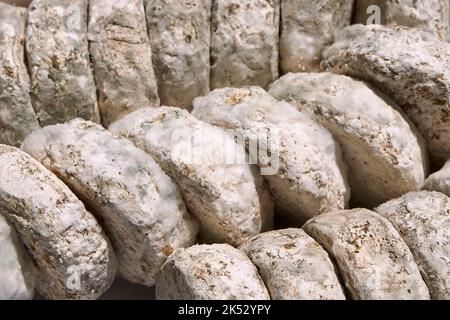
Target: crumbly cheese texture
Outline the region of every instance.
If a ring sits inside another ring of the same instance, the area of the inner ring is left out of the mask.
[[[435,191],[440,192],[450,197],[450,161],[448,161],[442,169],[428,177],[424,185],[424,189],[432,191]]]
[[[245,254],[227,244],[216,244],[212,245],[199,245],[184,249],[180,249],[168,258],[157,277],[156,288],[156,298],[162,300],[270,300],[269,294],[256,268]]]
[[[324,48],[332,44],[337,33],[350,23],[353,5],[354,0],[281,0],[281,26],[279,54],[280,54],[280,69],[283,74],[290,72],[310,72],[318,70],[322,57],[322,52]]]
[[[325,51],[324,56],[323,66],[334,73],[343,74],[365,80],[373,84],[394,99],[405,111],[426,139],[433,164],[438,165],[450,157],[450,44],[443,41],[427,32],[411,28],[374,25],[368,26],[357,25],[346,28],[341,34],[334,45]]]
[[[50,299],[95,299],[108,289],[114,279],[116,268],[116,259],[110,244],[96,220],[63,182],[30,156],[16,148],[0,145],[0,209],[18,232],[23,242],[33,257],[38,269],[37,288],[41,294]]]
[[[380,214],[390,220],[400,233],[404,240],[409,246],[422,273],[422,275],[430,290],[431,298],[446,300],[450,299],[450,198],[438,192],[434,192],[422,191],[409,193],[398,199],[393,200],[382,205],[375,209]]]
[[[211,0],[191,0],[187,1],[173,0],[144,0],[148,28],[153,54],[155,72],[158,82],[158,87],[161,104],[183,108],[190,109],[194,98],[205,94],[209,91],[210,75],[210,26]]]
[[[0,300],[27,300],[33,297],[36,278],[36,270],[33,262],[31,258],[23,245],[20,241],[16,232],[10,224],[6,220],[1,211],[0,214],[0,296]]]
[[[16,7],[2,2],[0,2],[0,143],[14,146],[18,146],[29,133],[39,128],[39,124],[31,103],[30,92],[30,79],[25,64],[24,55],[25,23],[27,11],[25,8]]]
[[[153,285],[155,276],[163,262],[176,248],[194,245],[198,228],[197,222],[190,217],[185,207],[177,186],[162,170],[151,157],[128,140],[114,137],[111,133],[92,122],[76,119],[64,125],[49,126],[35,132],[25,140],[22,149],[52,171],[78,195],[101,221],[118,257],[120,275],[129,281],[149,286]]]
[[[248,0],[244,2],[237,0],[215,0],[212,5],[211,24],[211,89],[234,86],[235,87],[246,85],[257,85],[265,88],[278,77],[278,49],[280,0]]]
[[[395,300],[399,299],[412,300],[430,299],[430,295],[427,287],[421,276],[419,269],[410,250],[392,224],[386,219],[371,211],[364,209],[331,212],[317,217],[306,223],[303,229],[320,244],[325,248],[335,261],[350,298],[360,300]]]
[[[415,0],[355,0],[354,22],[364,24],[375,23],[374,18],[380,18],[379,23],[387,25],[397,25],[417,28],[434,33],[444,39],[448,39],[450,35],[450,13],[450,2],[447,0],[423,0],[419,1]],[[379,9],[372,7],[373,5],[377,5]]]
[[[228,156],[232,159],[241,152],[235,142],[221,129],[200,121],[184,110],[172,107],[140,109],[111,125],[110,130],[134,141],[136,145],[149,153],[159,163],[163,170],[176,181],[179,186],[189,211],[201,221],[200,237],[203,241],[215,243],[225,242],[237,246],[247,239],[261,232],[272,228],[272,200],[262,178],[253,166],[232,162],[226,162]]]
[[[103,125],[107,126],[124,115],[144,106],[149,105],[159,105],[159,99],[157,91],[157,84],[152,62],[152,53],[146,25],[144,6],[142,0],[120,0],[116,1],[102,0],[90,0],[89,5],[89,12],[88,35],[95,79],[98,90],[98,103]]]
[[[33,0],[28,9],[28,24],[26,32],[26,49],[29,70],[31,74],[31,95],[33,106],[38,116],[38,120],[42,126],[64,122],[79,117],[97,122],[100,120],[97,102],[96,89],[90,62],[87,35],[87,0]]]
[[[252,238],[239,248],[251,259],[258,270],[273,300],[344,300],[345,296],[334,267],[326,251],[313,239],[301,229],[284,229],[261,234]]]
[[[346,179],[346,168],[341,157],[341,150],[329,131],[311,119],[308,115],[298,112],[294,106],[283,102],[278,102],[260,87],[245,87],[216,89],[206,96],[195,99],[193,114],[202,120],[219,127],[246,130],[247,140],[254,144],[259,141],[259,145],[265,142],[258,136],[258,132],[269,131],[268,138],[273,139],[270,135],[274,135],[277,139],[268,147],[269,153],[275,156],[278,161],[277,167],[272,160],[272,166],[276,169],[274,173],[265,176],[283,219],[291,225],[301,227],[304,222],[318,214],[334,210],[346,208],[350,195],[350,191]],[[258,162],[261,168],[267,166],[266,160],[259,158]]]
[[[384,96],[377,94],[365,83],[345,76],[326,73],[292,73],[284,76],[272,84],[269,93],[277,99],[286,101],[296,106],[299,111],[307,114],[330,130],[341,146],[345,160],[349,169],[349,179],[352,191],[352,203],[356,206],[361,206],[370,208],[402,195],[410,191],[415,191],[421,188],[428,170],[428,160],[425,143],[417,130],[399,110],[398,106]]]

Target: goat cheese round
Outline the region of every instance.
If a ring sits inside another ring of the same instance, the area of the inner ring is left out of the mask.
[[[213,0],[211,23],[211,89],[233,86],[254,85],[266,87],[278,77],[278,50],[279,28],[279,0],[248,0],[244,2],[237,0]]]
[[[132,140],[136,145],[149,153],[159,163],[163,170],[177,182],[189,211],[197,217],[201,224],[200,233],[201,240],[214,243],[228,243],[237,246],[250,237],[272,228],[273,208],[272,200],[262,178],[254,167],[236,160],[245,156],[245,150],[241,151],[238,145],[220,128],[214,127],[197,119],[184,110],[172,107],[140,109],[111,125],[110,130]]]
[[[102,223],[106,233],[111,241],[119,262],[119,274],[129,281],[149,286],[153,286],[155,276],[163,262],[176,248],[189,246],[195,243],[198,227],[197,222],[190,218],[176,185],[162,170],[149,155],[139,149],[130,141],[115,137],[99,125],[85,120],[76,119],[65,124],[46,127],[31,134],[23,143],[22,149],[44,165],[48,169],[54,173],[79,196]]]
[[[38,269],[37,288],[41,294],[50,299],[96,299],[108,289],[114,279],[116,271],[116,260],[112,247],[95,218],[87,211],[82,203],[70,190],[65,184],[38,162],[25,153],[14,147],[0,145],[0,209],[18,232],[23,242],[33,257]]]
[[[334,267],[326,251],[313,239],[301,229],[284,229],[265,233],[255,236],[239,247],[251,260],[258,270],[273,300],[344,300],[345,296]]]
[[[354,12],[354,23],[371,24],[398,25],[416,28],[431,32],[439,36],[446,40],[450,35],[450,2],[447,0],[428,0],[424,1],[410,0],[356,0]]]
[[[270,300],[269,294],[256,268],[245,254],[227,244],[216,244],[212,245],[199,245],[184,249],[179,249],[167,259],[157,277],[156,286],[156,298],[162,300]]]
[[[10,224],[6,220],[0,210],[0,296],[0,300],[27,300],[33,298],[36,278],[36,272],[34,263],[20,240],[16,232]]]
[[[341,150],[328,130],[315,122],[308,116],[297,111],[295,107],[289,104],[277,101],[260,87],[216,89],[206,96],[195,99],[193,114],[201,120],[226,129],[243,130],[245,137],[239,142],[246,144],[247,139],[251,145],[259,145],[257,162],[261,169],[268,171],[265,176],[272,194],[279,208],[279,213],[286,224],[300,227],[309,219],[318,214],[339,209],[344,209],[349,201],[350,193],[346,178],[346,168],[341,158]],[[260,147],[267,143],[268,153]],[[271,154],[261,158],[261,153]]]
[[[283,74],[290,72],[303,72],[318,71],[322,57],[322,50],[333,43],[335,36],[341,29],[350,24],[352,14],[353,0],[281,0],[281,25],[279,53],[280,57],[280,68]]]
[[[157,78],[159,94],[162,105],[173,106],[190,109],[194,98],[207,93],[210,87],[210,37],[211,0],[191,0],[187,1],[173,0],[144,0],[149,35],[151,44],[155,73]]]
[[[273,83],[269,92],[277,99],[286,101],[296,106],[299,111],[306,113],[325,127],[331,132],[339,143],[343,151],[344,159],[348,166],[349,181],[352,191],[352,197],[351,201],[353,205],[371,208],[382,203],[402,195],[410,191],[415,191],[421,188],[428,170],[428,159],[425,144],[421,135],[408,119],[399,111],[399,107],[386,97],[376,93],[367,85],[363,82],[344,76],[327,73],[300,73],[286,75]]]
[[[100,122],[95,84],[89,56],[87,33],[88,0],[32,0],[28,10],[28,23],[25,43],[29,70],[31,74],[31,99],[39,121],[42,126],[64,122],[79,117],[96,122]]]
[[[409,246],[422,273],[424,279],[428,286],[432,299],[450,300],[450,198],[440,193],[423,191],[409,193],[400,198],[387,202],[374,210],[391,221],[400,233],[404,240]]]
[[[392,224],[386,219],[371,211],[364,209],[349,210],[327,213],[314,218],[304,225],[303,229],[320,244],[324,247],[335,261],[339,269],[341,277],[351,298],[359,300],[393,300],[402,299],[409,300],[430,299],[429,291],[421,276],[419,269],[410,250]]]
[[[438,166],[450,158],[450,44],[443,41],[429,33],[412,28],[374,25],[369,26],[355,25],[345,29],[334,44],[324,52],[323,66],[334,73],[343,74],[365,80],[369,82],[394,99],[404,110],[418,128],[426,140],[433,165]]]
[[[25,65],[24,54],[24,37],[27,9],[0,2],[0,144],[4,144],[18,146],[29,133],[39,128],[39,124],[31,103],[30,92],[30,79]]]
[[[450,197],[450,159],[441,170],[429,176],[425,182],[424,187],[425,190],[434,191],[440,192]]]
[[[144,6],[142,0],[89,0],[89,14],[88,35],[95,79],[97,87],[99,108],[103,126],[106,126],[128,113],[147,105],[159,105],[159,99],[157,91],[157,84],[152,62],[152,53],[146,25]]]

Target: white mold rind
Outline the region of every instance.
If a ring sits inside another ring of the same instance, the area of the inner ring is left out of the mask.
[[[99,109],[103,125],[107,126],[111,123],[129,113],[147,105],[159,106],[159,99],[157,91],[157,84],[152,62],[152,53],[147,30],[143,0],[89,0],[89,14],[88,35],[95,79],[97,87]]]
[[[39,124],[31,103],[30,92],[30,79],[25,64],[24,56],[25,22],[27,12],[25,8],[16,7],[5,3],[0,2],[0,90],[1,94],[0,101],[0,143],[14,146],[18,146],[29,133],[39,128]]]
[[[36,271],[34,263],[19,238],[17,233],[0,212],[0,296],[0,300],[28,300],[33,298],[36,279]]]
[[[212,5],[211,24],[211,89],[233,86],[236,87],[246,85],[257,85],[265,88],[278,77],[278,49],[280,0],[248,0],[244,2],[237,0],[214,0]]]
[[[252,261],[257,268],[273,300],[344,300],[345,296],[337,276],[336,271],[326,251],[313,239],[301,229],[284,229],[265,233],[255,236],[239,247]]]
[[[188,1],[172,0],[144,0],[148,29],[152,50],[155,73],[157,78],[159,95],[162,105],[173,106],[189,109],[195,97],[206,94],[209,90],[210,76],[210,26],[211,0],[192,0]]]
[[[431,32],[439,36],[443,39],[448,39],[450,35],[450,2],[447,0],[423,0],[419,1],[415,0],[355,0],[354,23],[360,23],[365,24],[377,22],[373,18],[380,18],[379,23],[386,25],[396,25],[416,28]],[[374,5],[379,6],[372,11]]]
[[[110,126],[111,131],[129,139],[152,156],[167,174],[177,182],[188,209],[201,223],[200,237],[203,241],[217,243],[225,242],[237,246],[247,239],[261,232],[272,228],[273,206],[271,197],[262,178],[253,166],[233,162],[225,163],[225,156],[234,159],[239,156],[240,151],[235,142],[221,129],[200,121],[184,110],[172,107],[139,109]]]
[[[409,193],[400,198],[388,202],[374,209],[380,214],[391,221],[400,233],[404,240],[409,246],[422,273],[422,275],[430,290],[431,297],[435,299],[450,300],[450,198],[438,192],[430,192],[424,191]]]
[[[411,28],[374,25],[369,26],[355,25],[345,29],[334,44],[324,52],[323,66],[334,73],[342,74],[368,81],[395,100],[404,110],[423,135],[427,143],[433,167],[439,165],[450,157],[450,44],[441,40],[430,33]]]
[[[318,71],[322,57],[322,51],[334,41],[336,34],[346,26],[350,24],[352,14],[353,0],[281,0],[281,21],[280,46],[279,50],[280,58],[280,67],[282,74],[290,72],[305,72]]]
[[[116,271],[116,260],[112,247],[94,217],[87,211],[82,203],[70,190],[67,186],[43,166],[30,156],[16,148],[0,145],[0,209],[18,232],[23,242],[33,257],[38,269],[37,288],[41,294],[50,299],[96,299],[108,289],[114,279]]]
[[[21,149],[28,153],[54,173],[80,197],[103,224],[106,233],[110,238],[119,262],[119,274],[129,281],[149,286],[153,286],[155,276],[163,262],[176,248],[189,246],[195,243],[198,227],[197,222],[192,220],[187,212],[177,187],[148,154],[136,147],[128,140],[115,137],[100,126],[88,121],[76,119],[62,125],[48,126],[27,137]]]
[[[256,268],[244,253],[226,244],[196,246],[178,250],[168,258],[157,277],[156,290],[156,298],[162,300],[270,300],[269,294]]]
[[[306,232],[325,248],[336,263],[339,269],[341,277],[350,298],[360,300],[426,300],[430,299],[429,291],[421,276],[419,269],[410,250],[392,224],[386,219],[371,211],[364,209],[349,210],[327,213],[310,220],[303,228]]]
[[[96,122],[100,122],[95,84],[89,56],[87,33],[87,24],[88,0],[32,0],[28,10],[28,24],[26,32],[26,50],[29,69],[31,76],[31,99],[39,121],[42,126],[60,123],[79,117]]]
[[[440,192],[450,197],[450,159],[441,170],[429,176],[425,182],[424,187],[425,190],[434,191]]]
[[[344,209],[348,203],[350,192],[346,178],[346,167],[341,158],[341,150],[329,131],[314,121],[308,116],[297,111],[295,107],[289,104],[277,101],[259,87],[216,89],[206,96],[195,99],[193,114],[200,119],[213,125],[228,129],[245,130],[249,141],[258,140],[257,133],[267,131],[279,138],[267,137],[276,141],[269,152],[279,160],[279,165],[274,172],[265,176],[284,222],[300,227],[304,222],[318,214],[333,210]],[[262,169],[267,166],[264,159],[259,158],[259,165]]]
[[[327,73],[300,73],[286,75],[273,83],[269,91],[276,99],[283,100],[296,106],[299,111],[306,113],[329,130],[340,144],[343,151],[344,159],[349,169],[349,180],[352,191],[352,205],[370,208],[409,192],[420,189],[428,172],[428,160],[425,143],[415,127],[410,122],[399,110],[398,106],[384,96],[379,95],[363,82],[344,76]]]

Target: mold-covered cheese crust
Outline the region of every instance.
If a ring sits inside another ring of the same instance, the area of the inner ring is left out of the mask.
[[[210,28],[211,0],[191,0],[187,1],[173,0],[144,0],[149,35],[151,43],[155,73],[157,78],[159,94],[162,105],[173,106],[190,109],[193,99],[198,96],[206,94],[209,90],[210,76]]]
[[[106,126],[130,112],[147,105],[159,105],[156,80],[152,62],[152,53],[146,25],[144,6],[142,0],[90,0],[89,5],[89,12],[88,35],[95,79],[98,95],[98,102],[102,123]]]
[[[364,209],[355,209],[344,211],[332,212],[316,217],[304,225],[303,229],[320,244],[324,247],[335,261],[346,289],[352,299],[363,300],[395,300],[399,299],[412,300],[430,299],[429,291],[421,276],[419,269],[410,250],[392,224],[386,219],[371,211]]]
[[[256,268],[244,253],[225,244],[195,246],[185,249],[179,249],[168,258],[157,277],[156,288],[156,298],[162,300],[270,300],[269,294]]]
[[[278,50],[279,28],[279,0],[248,0],[244,2],[237,0],[214,0],[212,5],[211,24],[211,89],[233,86],[257,85],[265,88],[278,77]]]
[[[433,165],[437,166],[450,157],[450,44],[441,40],[430,33],[411,28],[374,25],[368,26],[357,25],[345,28],[335,43],[324,52],[323,66],[334,73],[342,74],[368,81],[395,100],[405,111],[423,135],[427,143]]]
[[[415,0],[355,0],[354,23],[360,23],[364,24],[375,23],[379,23],[387,25],[396,25],[416,28],[431,32],[439,36],[443,39],[447,39],[450,35],[450,2],[447,0],[423,0],[419,1]],[[373,7],[375,4],[379,8]],[[376,21],[377,17],[381,20]]]
[[[318,71],[322,57],[322,51],[328,46],[332,44],[337,33],[350,23],[353,5],[353,0],[282,0],[281,5],[280,44],[279,48],[280,60],[280,69],[283,74],[290,72],[307,72]]]
[[[101,221],[118,257],[120,275],[129,281],[150,286],[154,284],[155,275],[164,261],[176,248],[192,245],[195,241],[198,228],[197,223],[188,214],[176,185],[162,170],[148,154],[134,146],[131,141],[115,137],[99,125],[85,120],[75,119],[66,124],[49,126],[35,132],[25,140],[22,149],[44,165],[69,186]]]
[[[14,228],[7,222],[0,209],[0,296],[0,300],[27,300],[33,297],[36,279],[36,271],[34,263],[19,238]]]
[[[333,210],[344,209],[349,201],[350,193],[346,178],[346,168],[341,158],[341,150],[328,130],[314,121],[308,116],[297,111],[295,107],[289,104],[275,100],[269,94],[259,87],[216,89],[206,96],[195,99],[193,114],[202,120],[214,125],[227,129],[244,130],[247,140],[252,141],[252,145],[261,145],[264,141],[258,136],[259,132],[268,132],[268,138],[274,142],[268,148],[270,154],[276,159],[271,159],[273,172],[265,176],[275,200],[280,208],[279,212],[283,222],[293,226],[301,227],[307,220],[318,214]],[[264,158],[259,157],[258,164],[263,170],[267,165]],[[277,167],[272,164],[278,162]]]
[[[440,192],[450,197],[450,161],[449,159],[442,169],[428,177],[426,181],[425,180],[424,188],[425,190],[434,191]]]
[[[340,144],[343,151],[344,159],[349,169],[349,180],[352,190],[352,205],[371,208],[384,202],[421,188],[428,170],[428,158],[423,138],[412,123],[399,110],[398,106],[387,98],[374,91],[365,83],[345,76],[326,73],[298,73],[286,75],[273,83],[269,92],[277,99],[286,101],[296,106],[299,111],[306,113],[328,129]]]
[[[0,2],[0,143],[14,146],[18,146],[29,133],[39,128],[39,124],[31,103],[30,92],[30,79],[25,64],[24,55],[25,23],[27,12],[25,8],[16,7],[5,3]]]
[[[422,275],[430,290],[431,298],[446,300],[450,299],[450,198],[438,192],[424,192],[412,192],[407,194],[400,198],[388,202],[374,209],[380,214],[391,221],[400,233],[404,240],[409,246],[422,273]]]
[[[88,0],[33,0],[28,9],[28,24],[26,32],[26,49],[29,71],[31,75],[31,95],[33,106],[37,114],[39,122],[42,126],[64,122],[79,117],[96,122],[100,122],[95,84],[89,56],[87,33],[87,24]]]
[[[41,294],[50,299],[96,299],[109,288],[115,276],[116,268],[116,260],[112,247],[94,217],[87,211],[82,203],[63,182],[30,156],[16,148],[0,145],[0,209],[19,233],[21,239],[33,257],[38,269],[37,288]]]
[[[344,300],[345,296],[338,279],[337,273],[326,251],[313,239],[301,229],[284,229],[265,233],[255,236],[239,247],[252,261],[257,268],[273,300]]]
[[[233,161],[246,153],[220,128],[214,127],[197,119],[184,110],[172,107],[139,109],[110,126],[111,131],[128,138],[151,155],[159,163],[163,170],[177,182],[189,211],[196,216],[201,223],[200,239],[207,242],[218,243],[225,242],[237,246],[247,239],[261,232],[272,228],[272,200],[263,180],[254,166]]]

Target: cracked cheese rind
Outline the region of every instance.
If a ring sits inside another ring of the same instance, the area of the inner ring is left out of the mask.
[[[425,191],[421,192],[412,192],[407,194],[400,198],[387,202],[374,210],[391,221],[400,233],[404,240],[409,246],[420,269],[423,277],[428,286],[432,298],[446,300],[450,299],[450,198],[438,192],[432,192]]]
[[[33,257],[38,269],[37,288],[41,294],[50,299],[96,299],[109,288],[114,278],[116,270],[116,259],[110,244],[96,220],[63,182],[30,156],[16,148],[0,145],[0,209],[18,232],[23,242]]]
[[[441,170],[429,176],[425,182],[424,187],[425,190],[434,191],[440,192],[450,197],[450,159]]]
[[[341,150],[328,130],[315,122],[308,116],[297,111],[295,107],[289,104],[277,101],[259,87],[216,89],[206,96],[195,99],[193,114],[200,119],[213,125],[228,129],[240,129],[248,131],[248,140],[259,140],[253,136],[254,132],[265,130],[279,136],[279,141],[273,144],[271,153],[276,155],[279,160],[279,167],[274,174],[270,174],[265,176],[272,194],[280,210],[280,214],[287,223],[300,227],[304,222],[318,214],[339,209],[344,209],[349,201],[350,193],[346,178],[346,168],[341,158]],[[262,169],[266,164],[260,158],[259,165]]]
[[[179,249],[167,259],[157,277],[156,288],[156,299],[162,300],[270,300],[269,294],[256,268],[244,253],[226,244],[216,244],[212,245],[199,245],[184,249]]]
[[[157,91],[157,84],[152,62],[152,53],[146,25],[144,6],[142,0],[121,0],[117,1],[101,0],[90,0],[89,5],[89,14],[88,35],[95,79],[98,91],[98,104],[103,125],[107,126],[124,115],[147,105],[159,106],[159,99]]]
[[[337,33],[350,23],[353,5],[353,0],[281,0],[281,21],[280,46],[279,50],[280,58],[280,67],[282,74],[290,72],[309,72],[318,70],[321,62],[323,49],[332,44]]]
[[[18,146],[29,133],[39,128],[39,124],[31,103],[30,92],[30,79],[25,65],[24,54],[25,23],[27,11],[25,8],[16,7],[5,3],[0,2],[0,143],[9,145]]]
[[[400,299],[411,300],[430,299],[429,291],[422,278],[418,267],[410,250],[392,224],[386,219],[371,211],[364,209],[332,212],[316,217],[305,224],[303,229],[320,244],[324,247],[337,264],[343,282],[350,298],[360,300],[395,300]]]
[[[448,39],[450,35],[450,2],[446,0],[356,0],[355,5],[354,22],[357,23],[367,24],[377,22],[374,18],[380,18],[379,23],[386,25],[396,25],[416,28],[431,32],[439,36],[444,39]],[[374,5],[378,6],[378,8],[370,7]]]
[[[96,89],[90,62],[87,35],[87,0],[33,0],[28,9],[28,24],[26,32],[26,49],[29,70],[31,74],[31,99],[39,121],[42,126],[64,122],[77,117],[99,122],[100,120],[97,102]]]
[[[247,239],[261,232],[272,228],[272,200],[262,178],[253,166],[232,162],[226,162],[224,155],[232,158],[241,152],[235,142],[221,129],[200,121],[184,110],[172,107],[139,109],[110,126],[112,132],[128,138],[154,158],[166,173],[177,182],[189,211],[196,216],[201,223],[200,236],[202,240],[215,243],[225,242],[237,246]]]
[[[418,128],[426,140],[433,165],[438,165],[450,157],[450,44],[440,40],[430,33],[411,28],[374,25],[369,26],[355,25],[345,29],[334,44],[324,52],[323,66],[334,73],[342,74],[368,81],[395,100],[404,110]]]
[[[212,5],[211,24],[211,89],[224,87],[250,85],[257,85],[265,88],[273,81],[278,78],[278,56],[279,18],[280,0],[248,0],[244,2],[237,0],[215,0]]]
[[[403,114],[398,111],[398,106],[375,92],[363,82],[344,76],[327,73],[299,73],[286,75],[272,84],[269,93],[277,99],[286,101],[296,106],[299,111],[306,113],[329,130],[340,144],[343,151],[344,159],[349,169],[349,180],[352,190],[352,203],[356,205],[370,208],[411,191],[420,190],[428,170],[428,160],[425,143],[416,129]]]
[[[154,68],[158,83],[159,94],[162,105],[173,106],[190,109],[193,99],[198,96],[206,94],[209,90],[210,76],[210,26],[211,0],[144,0],[148,29],[153,55]]]
[[[313,239],[301,229],[284,229],[265,233],[255,236],[239,247],[252,261],[257,268],[273,300],[344,300],[345,296],[334,267],[326,251]]]
[[[18,234],[8,222],[0,210],[0,296],[0,300],[27,300],[32,299],[34,292],[36,277],[36,270],[32,260],[25,248],[19,239]]]
[[[111,241],[119,262],[119,274],[129,281],[149,286],[153,286],[155,276],[164,261],[176,248],[189,246],[194,244],[198,228],[196,221],[192,220],[187,212],[180,194],[175,184],[162,170],[149,155],[136,147],[128,140],[115,137],[100,126],[88,121],[76,119],[62,125],[49,126],[35,132],[27,138],[22,146],[23,150],[32,156],[53,172],[77,194],[103,223],[104,229]]]

